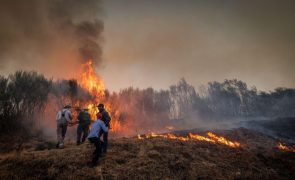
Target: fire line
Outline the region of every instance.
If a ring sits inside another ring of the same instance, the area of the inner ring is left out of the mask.
[[[215,144],[222,144],[232,148],[238,148],[240,147],[240,143],[239,142],[231,141],[222,136],[218,136],[211,132],[208,132],[207,135],[208,137],[203,136],[201,135],[190,133],[189,133],[187,137],[179,136],[177,136],[173,134],[159,134],[151,133],[144,136],[138,135],[137,138],[141,140],[143,139],[158,138],[172,139],[174,140],[187,141],[192,140],[199,141],[203,141]]]

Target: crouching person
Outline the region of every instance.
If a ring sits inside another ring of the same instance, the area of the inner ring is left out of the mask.
[[[88,136],[89,137],[87,137],[90,142],[91,143],[95,145],[95,151],[93,152],[93,156],[91,164],[91,167],[95,167],[97,164],[99,158],[101,154],[102,148],[102,143],[99,136],[101,129],[104,132],[108,132],[108,128],[106,127],[104,123],[101,119],[101,114],[99,114],[97,115],[97,119],[92,125],[92,127]]]
[[[71,106],[68,105],[63,108],[63,109],[58,112],[56,116],[57,126],[57,138],[58,142],[56,146],[58,148],[63,148],[64,146],[64,141],[67,130],[67,127],[70,122],[71,124],[72,117],[71,110]]]

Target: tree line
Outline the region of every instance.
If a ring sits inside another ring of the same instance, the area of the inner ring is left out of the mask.
[[[245,82],[236,79],[219,82],[214,81],[202,86],[197,90],[184,79],[182,79],[176,84],[171,86],[166,90],[155,90],[152,88],[140,89],[131,87],[123,89],[118,92],[110,92],[106,89],[103,101],[111,105],[111,115],[127,128],[135,131],[143,129],[152,128],[152,129],[165,127],[171,120],[180,122],[188,118],[195,117],[201,118],[204,120],[216,120],[221,121],[225,119],[264,117],[268,118],[279,117],[295,117],[295,89],[289,88],[278,88],[270,92],[259,91],[254,87],[249,88]],[[89,93],[79,86],[76,80],[62,80],[54,81],[51,79],[47,79],[41,74],[34,72],[18,71],[6,77],[0,75],[0,130],[1,134],[12,133],[18,131],[30,132],[33,127],[36,128],[47,112],[51,109],[52,113],[49,118],[54,119],[55,112],[65,104],[74,104],[78,106],[94,98]]]
[[[180,123],[188,119],[199,118],[205,121],[215,120],[219,121],[242,118],[246,119],[261,118],[295,117],[295,89],[287,88],[278,88],[269,92],[259,91],[254,87],[249,88],[245,82],[236,79],[230,80],[225,80],[222,82],[210,82],[206,85],[201,86],[198,91],[183,78],[177,84],[173,85],[167,90],[161,90],[157,91],[152,88],[142,89],[134,88],[130,87],[117,92],[112,93],[109,97],[108,101],[112,103],[116,110],[124,113],[123,124],[125,119],[129,121],[125,124],[131,124],[132,128],[144,129],[150,127],[161,129],[172,121]]]

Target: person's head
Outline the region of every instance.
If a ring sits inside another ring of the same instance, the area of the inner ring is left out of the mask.
[[[95,114],[97,115],[97,119],[102,119],[102,114],[100,113]]]
[[[104,104],[101,103],[97,106],[100,113],[101,112],[104,110]]]
[[[89,109],[88,108],[84,108],[83,111],[88,112]]]
[[[79,108],[76,108],[76,110],[77,112],[81,112],[81,108],[77,107]]]
[[[66,105],[65,107],[64,105],[64,109],[70,109],[72,107],[70,105]]]

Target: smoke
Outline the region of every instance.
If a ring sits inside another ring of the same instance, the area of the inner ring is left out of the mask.
[[[67,78],[74,77],[81,63],[92,58],[97,66],[101,65],[102,61],[102,51],[101,44],[103,41],[102,34],[104,27],[101,19],[102,15],[102,2],[99,0],[89,0],[85,1],[73,0],[28,0],[24,1],[18,0],[3,0],[0,4],[0,22],[1,26],[0,33],[0,68],[2,72],[7,73],[15,71],[17,69],[32,70],[36,70],[40,71],[46,75],[61,78]]]

